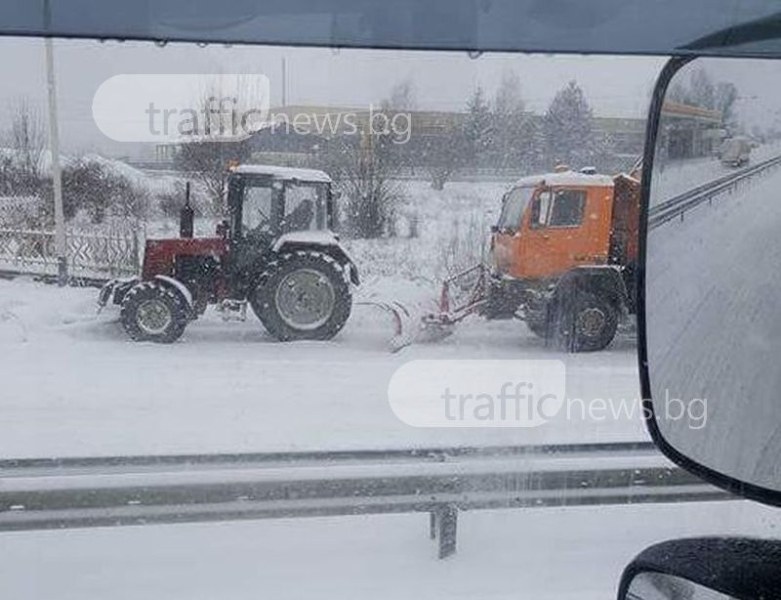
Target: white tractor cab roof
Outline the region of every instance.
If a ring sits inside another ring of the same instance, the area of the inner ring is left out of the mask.
[[[607,175],[582,173],[584,172],[568,171],[558,172],[529,176],[520,179],[513,184],[513,188],[520,187],[554,186],[579,187],[587,187],[591,186],[610,187],[614,185],[613,178]]]
[[[282,181],[298,181],[312,183],[332,183],[331,178],[323,171],[312,169],[282,167],[267,165],[239,165],[232,168],[232,172],[239,174],[265,176]]]

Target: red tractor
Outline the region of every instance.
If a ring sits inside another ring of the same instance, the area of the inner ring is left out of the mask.
[[[147,240],[141,277],[110,282],[101,290],[99,301],[101,308],[110,302],[121,306],[121,324],[133,340],[172,343],[180,337],[188,323],[203,313],[208,304],[216,304],[226,317],[245,318],[248,304],[269,332],[279,340],[326,340],[336,335],[346,323],[352,308],[352,285],[359,285],[357,268],[332,232],[335,200],[329,176],[320,171],[252,165],[234,167],[229,177],[227,199],[229,219],[218,225],[216,237],[193,239],[193,213],[188,200],[182,212],[180,239]]]

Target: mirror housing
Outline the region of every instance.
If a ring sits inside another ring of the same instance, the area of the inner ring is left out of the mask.
[[[645,422],[656,445],[672,461],[709,482],[741,496],[781,506],[781,403],[778,399],[781,387],[777,366],[781,345],[781,279],[775,258],[781,253],[781,212],[775,198],[781,171],[781,145],[765,144],[736,161],[725,160],[724,135],[738,142],[733,145],[747,151],[746,130],[766,132],[760,139],[781,139],[772,126],[781,101],[771,83],[781,71],[781,62],[746,59],[674,57],[664,68],[655,87],[649,116],[641,182],[640,244],[637,277],[639,365]],[[716,109],[715,90],[728,91],[732,109]]]
[[[638,555],[624,570],[618,590],[618,600],[712,600],[734,598],[745,600],[760,600],[778,598],[781,590],[781,541],[749,538],[694,538],[668,541],[649,547]]]

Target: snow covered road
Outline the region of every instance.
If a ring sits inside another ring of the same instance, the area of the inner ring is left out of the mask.
[[[639,414],[596,419],[576,412],[533,429],[415,429],[397,420],[387,401],[387,382],[403,362],[419,358],[456,359],[557,358],[567,363],[567,397],[580,399],[609,398],[636,402],[639,394],[633,336],[621,335],[606,352],[570,356],[547,348],[520,323],[466,323],[454,336],[436,345],[414,345],[395,355],[388,352],[386,344],[392,328],[388,315],[357,307],[345,331],[332,342],[281,344],[272,340],[252,316],[246,323],[224,323],[212,312],[190,326],[181,342],[170,346],[130,343],[118,324],[116,308],[94,316],[95,289],[60,289],[23,280],[0,281],[0,342],[2,381],[0,396],[0,457],[36,457],[376,448],[445,445],[492,445],[647,440]]]
[[[781,525],[778,510],[741,501],[700,504],[638,505],[465,512],[459,518],[459,553],[444,562],[436,559],[436,544],[428,540],[428,515],[356,516],[267,521],[10,533],[0,535],[0,597],[18,599],[56,598],[60,600],[213,600],[217,599],[334,600],[396,600],[403,599],[442,600],[600,600],[615,597],[619,577],[625,565],[648,544],[676,537],[720,534],[773,535]]]

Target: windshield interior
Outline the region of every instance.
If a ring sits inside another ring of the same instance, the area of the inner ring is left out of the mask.
[[[569,165],[561,179],[630,173],[642,153],[650,95],[664,57],[615,57],[155,43],[2,38],[0,107],[0,599],[251,599],[609,598],[625,562],[648,543],[669,537],[739,532],[761,534],[781,522],[763,509],[711,496],[654,450],[644,426],[638,375],[634,287],[638,256],[635,243],[613,254],[609,214],[588,212],[583,191],[555,191],[537,216],[544,229],[531,236],[491,236],[492,226],[515,233],[535,191],[517,182]],[[664,166],[669,187],[657,189],[660,203],[731,172],[714,153],[725,123],[715,110],[705,123],[677,116]],[[562,273],[611,273],[611,299],[570,287],[556,296]],[[730,127],[762,130],[752,155],[758,161],[778,154],[779,127],[759,121],[743,125],[738,100]],[[225,197],[239,184],[242,221],[235,224]],[[279,177],[279,185],[243,183],[262,171]],[[184,207],[194,214],[194,234],[181,226]],[[232,236],[214,236],[225,220]],[[723,82],[704,74],[712,92]],[[499,253],[506,271],[493,270]]]
[[[520,187],[512,190],[506,198],[497,226],[499,230],[512,231],[517,230],[520,226],[522,218],[531,198],[535,191],[535,187]]]

